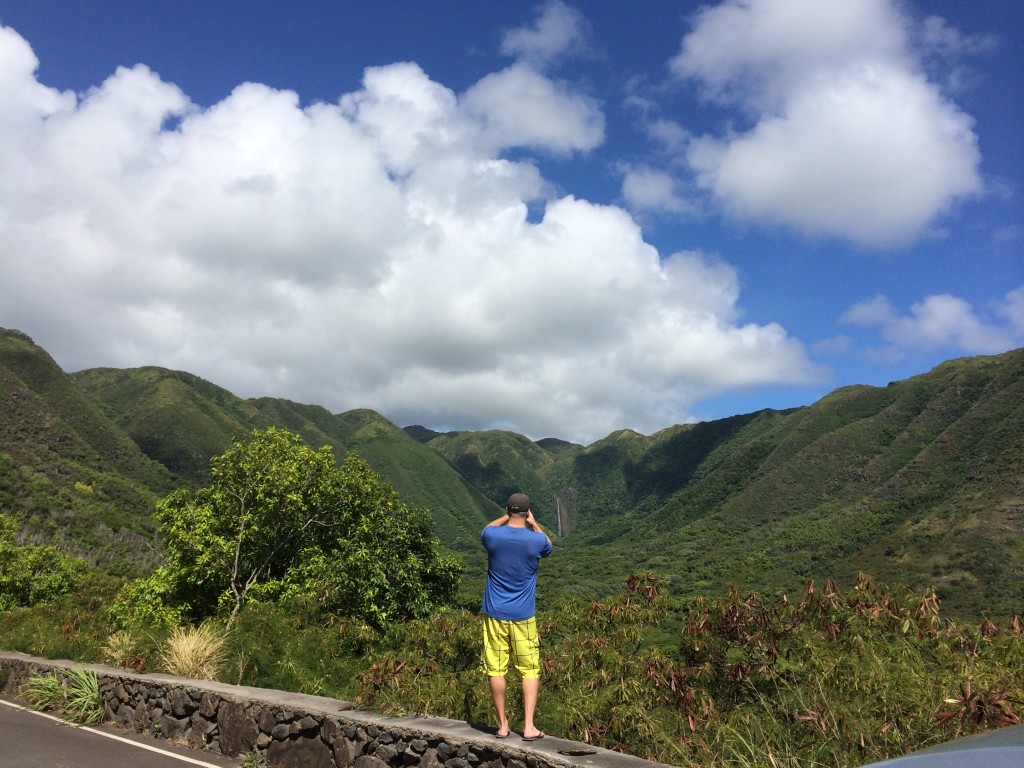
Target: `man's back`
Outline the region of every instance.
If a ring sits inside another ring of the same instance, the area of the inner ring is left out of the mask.
[[[489,526],[483,530],[481,538],[488,555],[488,573],[482,608],[485,614],[501,620],[520,620],[535,615],[536,576],[540,559],[550,554],[553,546],[544,534],[524,528],[505,526]]]

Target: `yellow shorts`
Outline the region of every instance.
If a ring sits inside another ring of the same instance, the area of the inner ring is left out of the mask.
[[[540,672],[539,637],[535,617],[517,621],[500,620],[484,615],[483,636],[483,647],[481,662],[484,673],[491,677],[504,677],[507,673],[510,661],[522,678],[539,678]]]

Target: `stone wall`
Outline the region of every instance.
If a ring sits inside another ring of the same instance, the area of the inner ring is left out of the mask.
[[[91,670],[98,676],[108,722],[133,730],[231,756],[246,756],[258,749],[273,768],[513,768],[560,768],[566,766],[591,766],[595,768],[657,768],[659,764],[551,736],[528,744],[514,736],[499,740],[490,729],[460,721],[429,717],[390,718],[359,709],[356,705],[335,699],[153,674],[142,674],[106,666],[47,660],[11,652],[0,652],[0,690],[15,697],[22,682],[37,673],[58,674],[73,666]]]

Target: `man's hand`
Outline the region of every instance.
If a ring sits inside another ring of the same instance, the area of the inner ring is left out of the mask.
[[[528,511],[526,521],[531,529],[544,535],[547,539],[549,543],[552,543],[550,537],[541,527],[534,517],[531,507]]]

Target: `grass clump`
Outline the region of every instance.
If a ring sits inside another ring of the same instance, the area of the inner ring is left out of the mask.
[[[71,720],[78,723],[88,725],[97,723],[103,720],[105,709],[96,674],[88,670],[77,668],[68,670],[64,688],[64,698],[62,710]]]
[[[196,627],[178,627],[173,630],[165,641],[160,652],[160,664],[166,672],[172,675],[194,679],[218,680],[227,660],[226,646],[227,634],[213,622],[205,622]]]
[[[268,765],[266,755],[257,748],[255,746],[245,757],[241,765],[242,768],[266,768]]]
[[[102,721],[105,709],[96,674],[88,670],[80,668],[71,668],[61,675],[51,674],[36,674],[24,682],[19,689],[20,696],[25,699],[32,708],[41,711],[58,711],[70,720],[83,725],[91,725]]]
[[[104,660],[113,665],[141,672],[145,664],[144,656],[140,651],[140,641],[132,630],[118,630],[109,635],[100,650]]]
[[[40,711],[48,711],[59,710],[63,699],[63,689],[60,681],[55,675],[35,674],[22,683],[19,689],[19,694],[29,705],[33,709]]]

